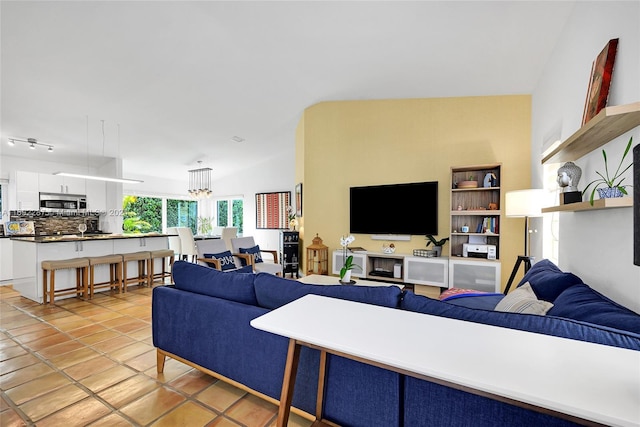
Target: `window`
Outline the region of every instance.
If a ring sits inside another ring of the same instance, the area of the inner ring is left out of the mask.
[[[141,197],[129,195],[123,196],[123,230],[126,232],[162,232],[162,199],[154,197]]]
[[[143,196],[125,195],[123,198],[123,231],[128,232],[163,232],[163,223],[168,227],[190,227],[194,235],[197,234],[197,226],[198,202],[191,200],[170,199],[148,196]]]
[[[219,227],[237,227],[239,236],[243,234],[243,200],[239,198],[231,198],[229,199],[221,199],[216,201],[216,213],[217,221],[216,225]]]
[[[197,234],[198,206],[198,201],[188,200],[167,199],[166,214],[166,227],[187,227],[191,228],[194,235]]]

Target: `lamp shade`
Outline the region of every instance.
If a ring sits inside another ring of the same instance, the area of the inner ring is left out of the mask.
[[[544,190],[540,189],[527,189],[523,190],[519,190],[506,192],[505,197],[505,215],[508,217],[537,217],[542,216],[541,208],[543,203]]]

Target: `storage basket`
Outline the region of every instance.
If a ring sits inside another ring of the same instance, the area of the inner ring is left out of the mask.
[[[413,255],[415,256],[424,257],[435,257],[437,253],[435,250],[418,249],[414,249],[413,251]]]

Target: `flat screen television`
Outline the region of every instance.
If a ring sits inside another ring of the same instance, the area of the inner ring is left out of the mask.
[[[434,235],[438,235],[438,181],[424,182],[354,187],[350,187],[350,233],[361,234]]]

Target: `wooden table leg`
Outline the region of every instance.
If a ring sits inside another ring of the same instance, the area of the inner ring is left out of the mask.
[[[325,379],[326,365],[327,354],[325,350],[321,350],[320,353],[319,369],[318,380],[318,384],[316,406],[316,420],[322,420],[323,404],[325,383]]]
[[[299,360],[301,346],[294,339],[290,339],[289,343],[286,363],[285,368],[278,415],[277,422],[277,427],[286,427],[288,422],[293,395]]]

